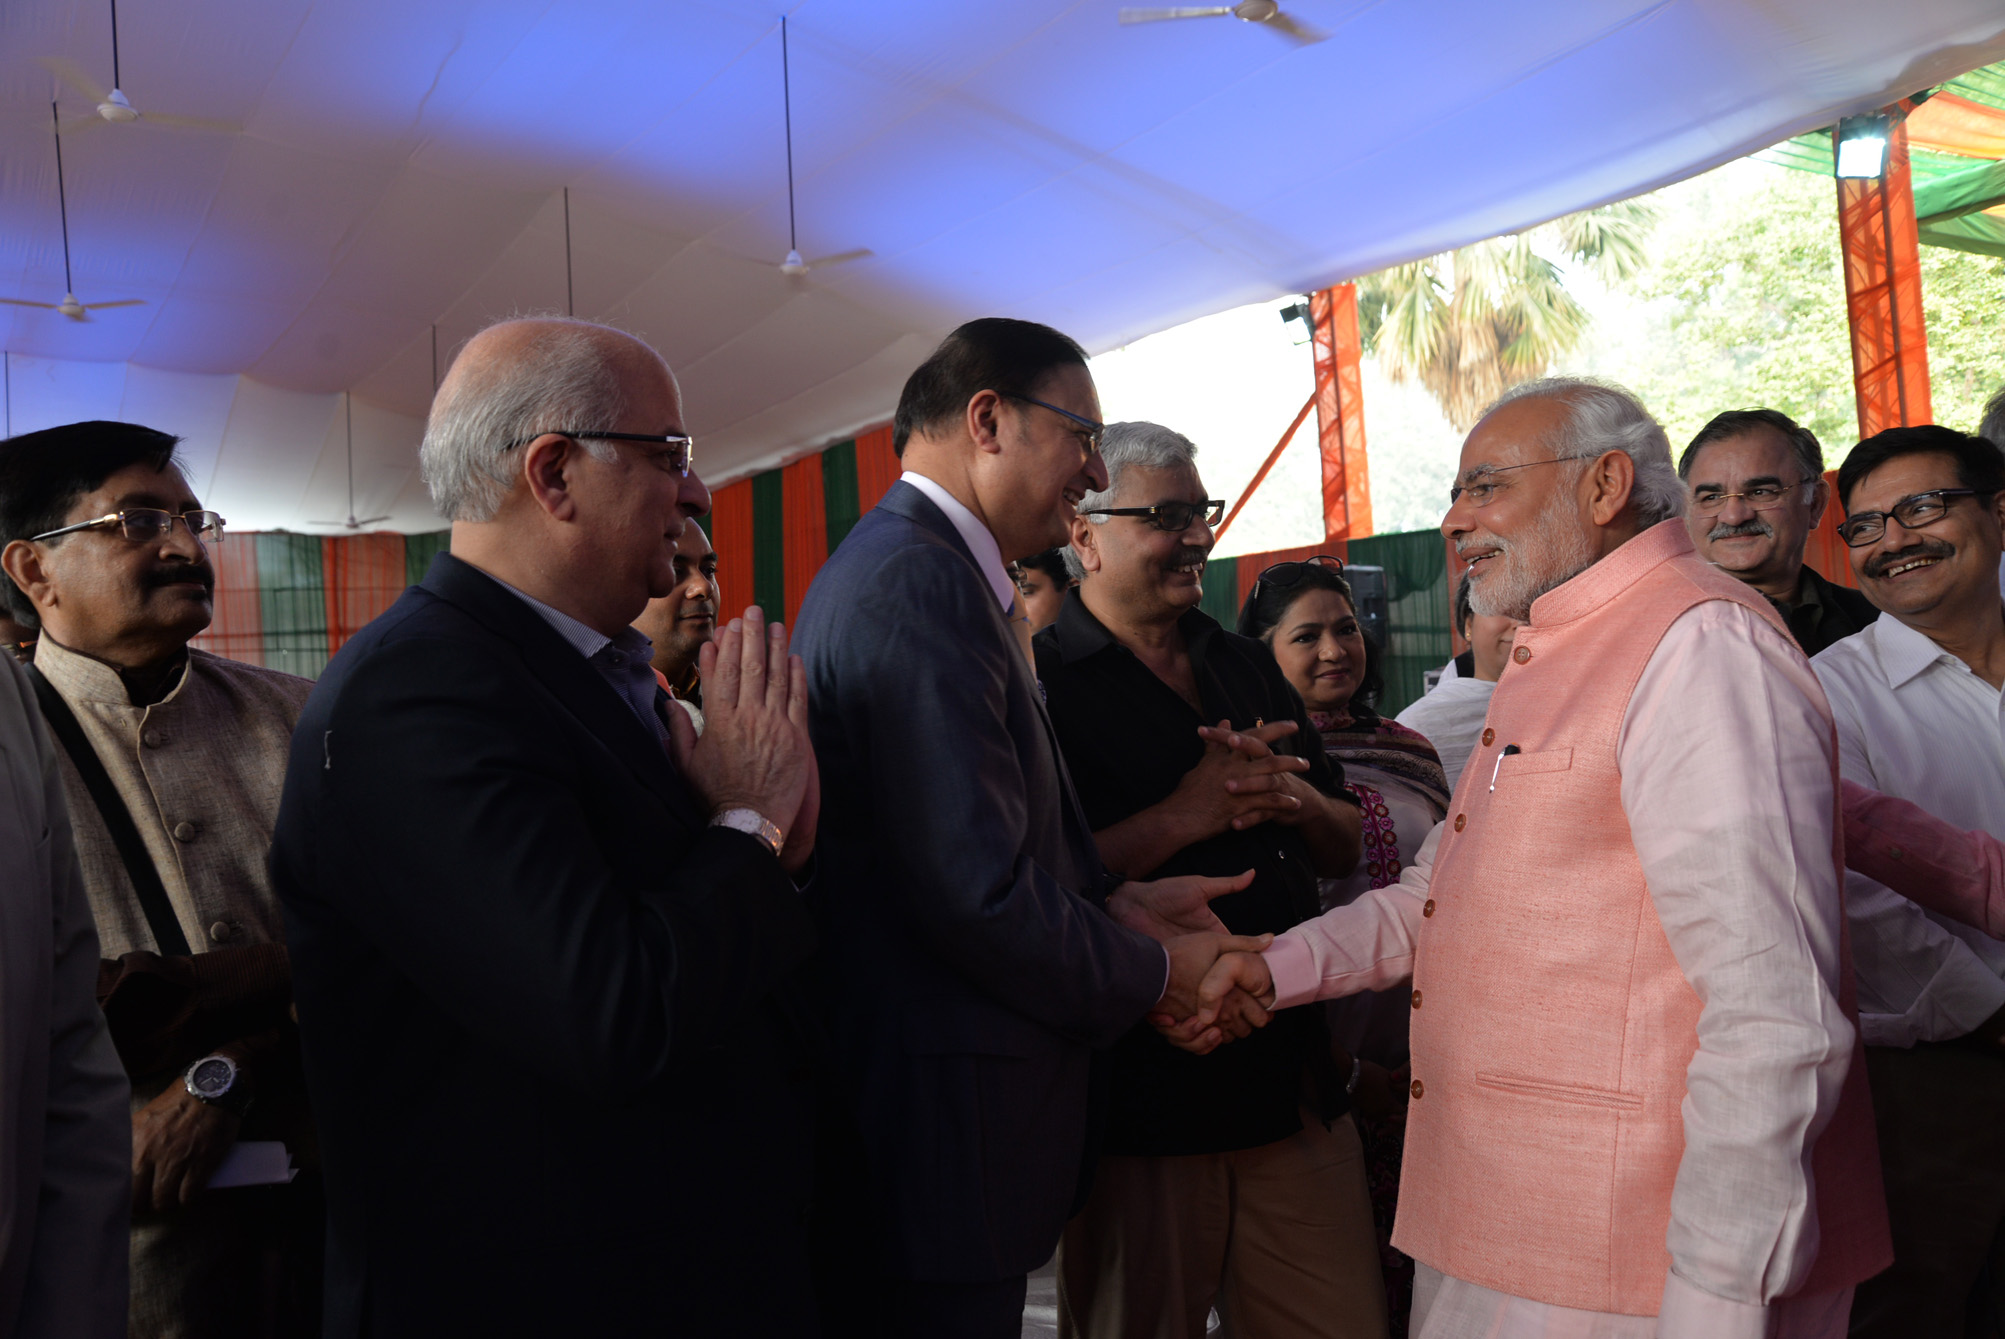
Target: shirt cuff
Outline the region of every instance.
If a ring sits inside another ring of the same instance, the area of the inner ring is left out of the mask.
[[[1657,1339],[1767,1339],[1770,1306],[1735,1301],[1707,1292],[1683,1279],[1673,1270],[1667,1273],[1656,1330]]]
[[[1158,1004],[1167,995],[1172,969],[1172,960],[1168,950],[1165,946],[1162,950],[1164,963],[1162,983],[1158,995]]]
[[[1320,984],[1320,979],[1313,955],[1305,942],[1299,937],[1283,934],[1261,953],[1268,967],[1276,997],[1273,1008],[1284,1008],[1316,999]]]

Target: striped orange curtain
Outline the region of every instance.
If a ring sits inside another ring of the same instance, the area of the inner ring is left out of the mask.
[[[868,513],[902,474],[902,465],[892,449],[892,428],[889,423],[857,436],[854,442],[856,465],[859,513]]]
[[[405,538],[402,534],[383,532],[322,539],[322,571],[326,612],[327,650],[330,657],[351,636],[390,607],[407,584]]]
[[[720,593],[720,621],[741,615],[745,607],[754,602],[753,502],[751,480],[742,480],[714,491],[709,523],[709,534],[718,559],[716,578]]]
[[[818,453],[786,467],[782,473],[784,556],[784,620],[790,628],[796,620],[802,602],[812,580],[828,556],[827,528],[822,459]]]
[[[193,643],[195,647],[223,657],[261,666],[265,663],[263,618],[257,559],[257,535],[252,531],[226,531],[222,544],[209,548],[216,577],[212,623]]]
[[[1829,487],[1830,498],[1821,523],[1808,537],[1805,553],[1805,563],[1834,584],[1858,590],[1858,583],[1850,565],[1847,547],[1838,536],[1837,527],[1843,518],[1844,511],[1838,497],[1837,470],[1825,472],[1824,477]]]

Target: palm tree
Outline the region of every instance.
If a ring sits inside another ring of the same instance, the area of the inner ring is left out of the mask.
[[[1592,319],[1565,287],[1556,257],[1585,266],[1605,282],[1624,281],[1644,266],[1643,240],[1655,220],[1655,210],[1640,201],[1628,201],[1563,217],[1526,232],[1487,240],[1441,255],[1384,270],[1358,281],[1358,303],[1364,343],[1395,382],[1417,375],[1458,430],[1467,432],[1487,405],[1510,386],[1536,377],[1576,345]]]

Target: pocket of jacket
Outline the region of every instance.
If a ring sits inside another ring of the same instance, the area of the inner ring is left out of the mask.
[[[1511,778],[1570,770],[1573,750],[1569,747],[1530,753],[1517,753],[1503,756],[1496,765],[1496,777],[1499,782]]]
[[[1480,1071],[1474,1076],[1479,1086],[1520,1096],[1533,1097],[1574,1104],[1614,1110],[1641,1111],[1645,1105],[1641,1096],[1623,1091],[1554,1082]]]

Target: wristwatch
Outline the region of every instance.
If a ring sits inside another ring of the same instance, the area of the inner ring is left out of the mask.
[[[212,1054],[194,1061],[183,1074],[183,1082],[188,1093],[203,1103],[218,1106],[241,1117],[250,1104],[252,1096],[247,1075],[235,1061],[224,1055]]]
[[[784,843],[782,830],[755,809],[740,806],[720,810],[710,821],[710,826],[723,827],[742,832],[760,841],[774,856],[778,856]]]

